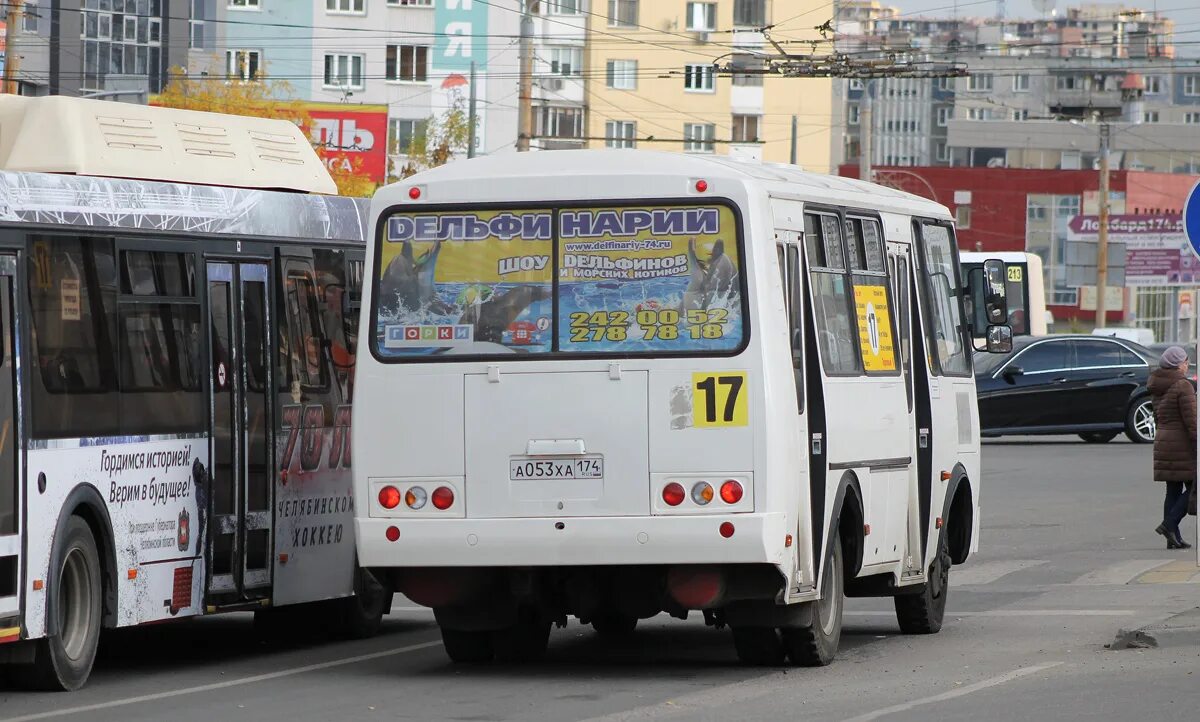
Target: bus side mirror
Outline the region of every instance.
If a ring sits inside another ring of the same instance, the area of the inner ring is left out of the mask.
[[[981,290],[983,294],[983,306],[988,325],[1006,323],[1008,316],[1006,290],[1005,265],[1001,260],[989,259],[983,263],[984,286]]]
[[[1011,353],[1013,346],[1013,335],[1011,326],[1007,325],[990,325],[987,330],[987,336],[986,340],[988,353]]]

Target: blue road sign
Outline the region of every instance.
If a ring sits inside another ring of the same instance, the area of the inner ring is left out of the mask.
[[[1183,221],[1185,234],[1188,239],[1191,249],[1196,256],[1200,258],[1200,181],[1191,190],[1185,202],[1183,212]]]

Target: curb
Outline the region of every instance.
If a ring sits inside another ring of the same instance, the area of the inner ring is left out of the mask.
[[[1200,606],[1174,615],[1164,620],[1148,624],[1135,628],[1119,628],[1113,641],[1105,645],[1105,648],[1114,650],[1193,646],[1200,645]]]

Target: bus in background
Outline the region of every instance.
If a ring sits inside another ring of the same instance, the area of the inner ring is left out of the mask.
[[[1048,334],[1051,319],[1046,307],[1042,258],[1036,254],[1024,252],[960,252],[964,284],[971,273],[981,273],[984,262],[990,258],[1002,261],[1006,268],[1008,316],[1007,324],[1011,327],[1014,336],[1021,335],[1043,336]],[[974,320],[977,324],[984,319],[979,317]]]
[[[332,196],[334,183],[300,130],[288,122],[77,99],[2,96],[0,108],[0,339],[0,663],[9,664],[14,678],[36,689],[74,689],[86,682],[102,629],[147,624],[229,610],[254,610],[266,622],[274,610],[309,603],[317,623],[360,635],[373,632],[390,597],[356,566],[352,534],[350,423],[364,257],[365,201]]]
[[[645,151],[580,151],[481,158],[442,166],[376,192],[361,326],[370,352],[361,354],[354,429],[355,519],[359,559],[386,587],[434,609],[448,657],[457,662],[530,659],[545,652],[551,625],[573,615],[603,635],[630,634],[642,618],[702,611],[708,625],[731,627],[737,656],[747,664],[829,664],[839,647],[844,596],[891,596],[903,631],[932,634],[942,627],[951,564],[962,564],[979,543],[980,446],[972,358],[952,216],[944,206],[892,189],[773,164]],[[993,324],[985,331],[994,351],[1009,347],[1003,265],[992,261],[974,303]]]

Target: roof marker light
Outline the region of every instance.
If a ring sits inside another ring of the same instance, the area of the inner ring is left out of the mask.
[[[408,195],[411,200],[418,200],[421,196],[421,191],[420,187],[414,186],[409,188]]]
[[[708,189],[709,185],[706,180],[702,179],[696,181],[695,186],[696,191],[700,193],[705,193]]]

